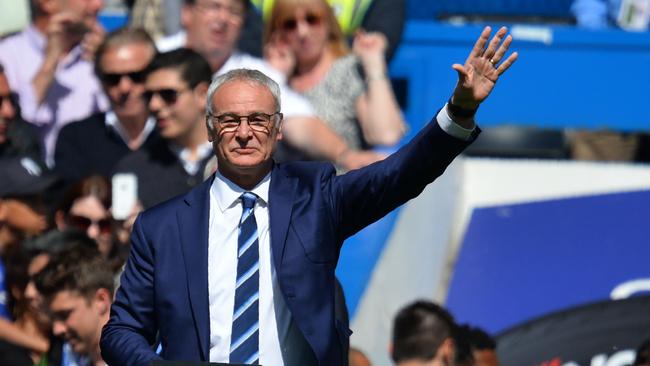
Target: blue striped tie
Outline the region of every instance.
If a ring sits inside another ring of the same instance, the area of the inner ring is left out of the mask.
[[[258,364],[259,360],[259,247],[257,226],[253,210],[257,197],[254,193],[244,192],[241,197],[243,208],[238,239],[238,254],[237,275],[230,350],[230,363]]]

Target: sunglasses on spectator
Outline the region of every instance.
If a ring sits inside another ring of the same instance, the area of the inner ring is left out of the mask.
[[[134,83],[142,83],[145,81],[147,74],[146,70],[141,70],[139,71],[130,72],[124,73],[102,73],[101,78],[103,83],[109,86],[114,86],[118,85],[121,81],[123,77],[127,77]]]
[[[313,13],[307,13],[305,17],[300,19],[292,18],[287,19],[282,22],[282,27],[284,31],[289,32],[295,31],[297,28],[299,20],[303,20],[308,25],[312,27],[319,26],[321,23],[322,19],[321,15]]]
[[[90,226],[94,224],[98,226],[100,233],[104,234],[111,233],[112,223],[111,219],[107,218],[102,219],[98,220],[92,220],[86,217],[75,215],[70,215],[68,218],[68,223],[78,229],[84,232],[88,230]]]
[[[170,105],[175,104],[178,99],[180,93],[181,93],[189,89],[182,89],[162,88],[164,89],[152,90],[148,90],[143,93],[143,98],[146,104],[149,104],[154,95],[158,95],[162,99],[165,104]]]

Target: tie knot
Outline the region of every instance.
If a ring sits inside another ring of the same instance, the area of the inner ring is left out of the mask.
[[[254,206],[257,199],[257,197],[254,193],[248,192],[246,192],[241,195],[242,203],[243,207],[246,209],[252,209]]]

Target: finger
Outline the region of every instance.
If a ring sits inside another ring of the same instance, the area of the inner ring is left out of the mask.
[[[468,71],[463,65],[459,64],[453,64],[452,67],[458,74],[458,77],[462,84],[467,78],[468,76]]]
[[[497,69],[498,76],[502,74],[516,61],[518,57],[518,53],[517,52],[513,52]]]
[[[489,38],[491,32],[491,28],[487,25],[483,30],[480,36],[476,42],[473,48],[468,57],[468,59],[473,58],[479,57],[483,54],[485,46]]]
[[[508,35],[503,42],[499,48],[496,52],[491,58],[493,63],[496,64],[501,60],[507,51],[512,41],[512,36]]]
[[[507,32],[507,28],[505,27],[501,27],[496,33],[495,35],[490,42],[484,54],[484,56],[488,59],[492,59],[495,54],[496,51],[503,38],[506,34]]]

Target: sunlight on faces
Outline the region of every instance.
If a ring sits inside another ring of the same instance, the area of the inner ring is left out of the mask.
[[[270,168],[272,162],[271,158],[277,141],[281,139],[281,132],[277,122],[278,117],[274,116],[269,133],[255,131],[251,129],[247,122],[243,121],[235,132],[227,132],[220,130],[218,122],[213,124],[209,134],[209,139],[212,143],[219,162],[220,170],[241,171],[268,166]],[[215,93],[212,100],[212,110],[215,115],[230,113],[241,116],[245,116],[255,113],[261,113],[272,114],[276,112],[276,105],[273,96],[267,87],[254,82],[248,81],[233,80],[222,85]]]
[[[207,58],[211,56],[229,54],[235,49],[243,24],[245,16],[245,9],[242,0],[196,0],[194,5],[184,5],[181,15],[181,20],[187,32],[187,38],[188,46]]]
[[[99,289],[90,300],[75,291],[63,290],[54,295],[49,304],[49,310],[52,320],[52,330],[55,335],[61,337],[67,341],[75,352],[81,354],[86,354],[95,350],[98,346],[102,328],[107,318],[107,313],[110,306],[110,297],[105,289]]]
[[[101,70],[104,75],[112,74],[116,75],[133,73],[143,73],[153,57],[154,53],[152,46],[144,43],[132,43],[108,48],[102,56],[100,63]],[[139,115],[146,112],[146,106],[142,99],[142,94],[144,90],[144,80],[135,80],[127,75],[123,75],[115,85],[103,81],[104,88],[110,100],[113,111],[119,116],[131,117]]]
[[[99,199],[95,196],[89,195],[75,200],[68,215],[71,216],[75,216],[91,220],[91,224],[86,228],[86,234],[97,242],[99,250],[105,255],[111,248],[111,234],[110,230],[101,230],[99,222],[102,220],[109,220],[110,216],[108,208],[104,207]]]
[[[180,73],[174,69],[159,69],[149,74],[145,84],[145,90],[150,91],[159,91],[169,89],[177,91],[175,100],[171,103],[166,102],[159,94],[154,93],[149,101],[148,106],[151,113],[156,119],[158,128],[160,133],[164,138],[174,140],[178,139],[182,140],[193,134],[195,128],[204,128],[196,121],[202,119],[204,107],[205,95],[192,90],[186,82],[182,80]]]
[[[9,87],[8,82],[4,73],[0,73],[0,144],[6,143],[7,139],[7,132],[10,122],[15,118],[16,114],[16,110],[10,99],[9,100],[11,91]]]

